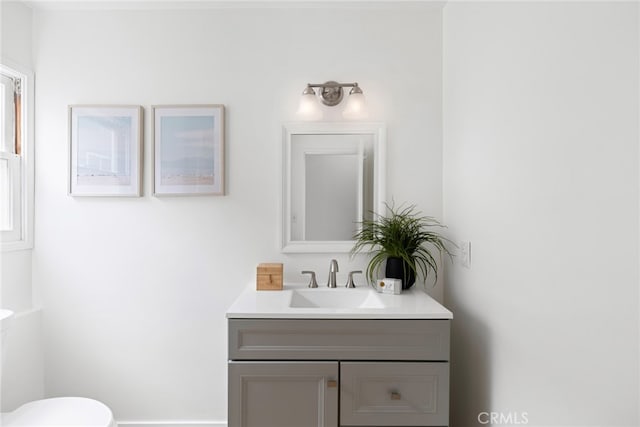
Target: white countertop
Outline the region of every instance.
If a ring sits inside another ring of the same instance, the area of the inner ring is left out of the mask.
[[[452,319],[454,314],[427,294],[416,285],[409,290],[403,292],[399,295],[383,294],[375,292],[372,288],[364,285],[353,289],[347,289],[343,287],[329,288],[322,286],[315,289],[309,289],[306,285],[285,283],[283,291],[255,291],[255,284],[251,284],[236,300],[226,312],[226,318],[274,318],[305,319],[320,318],[335,319],[339,318],[346,319]],[[318,296],[325,300],[335,297],[337,301],[349,299],[358,295],[362,295],[364,299],[370,300],[372,296],[364,293],[373,293],[374,304],[363,303],[360,307],[291,307],[292,299],[297,291],[310,295],[310,293],[324,293],[310,296]]]

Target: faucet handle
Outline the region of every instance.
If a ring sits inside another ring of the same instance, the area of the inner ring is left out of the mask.
[[[309,288],[317,288],[318,286],[316,279],[316,275],[314,271],[302,271],[301,274],[310,274],[310,281],[308,285]]]
[[[353,279],[353,275],[356,274],[362,274],[362,270],[357,270],[359,271],[353,271],[349,272],[348,277],[348,279],[346,285],[347,288],[354,288],[356,287],[354,282]]]

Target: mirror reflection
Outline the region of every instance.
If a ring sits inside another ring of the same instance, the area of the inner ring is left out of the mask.
[[[284,175],[283,252],[348,252],[353,244],[352,239],[363,219],[370,218],[378,202],[383,200],[382,192],[382,175],[379,171],[382,137],[382,125],[373,125],[341,123],[337,124],[301,124],[285,127],[285,166]]]

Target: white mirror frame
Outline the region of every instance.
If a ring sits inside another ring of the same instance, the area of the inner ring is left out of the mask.
[[[383,123],[375,122],[297,122],[284,124],[283,129],[282,199],[281,216],[282,253],[347,253],[353,248],[355,241],[351,240],[341,241],[291,241],[291,149],[292,139],[294,135],[368,134],[374,137],[374,198],[373,203],[374,211],[378,213],[384,212],[385,207],[386,181],[386,128]]]

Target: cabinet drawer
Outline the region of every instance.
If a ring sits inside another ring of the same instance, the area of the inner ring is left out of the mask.
[[[449,320],[412,320],[310,319],[229,319],[229,359],[236,360],[416,360],[449,361]]]
[[[412,363],[390,362],[341,362],[340,416],[341,426],[448,426],[449,400],[449,364],[445,362],[436,363],[416,362]]]

